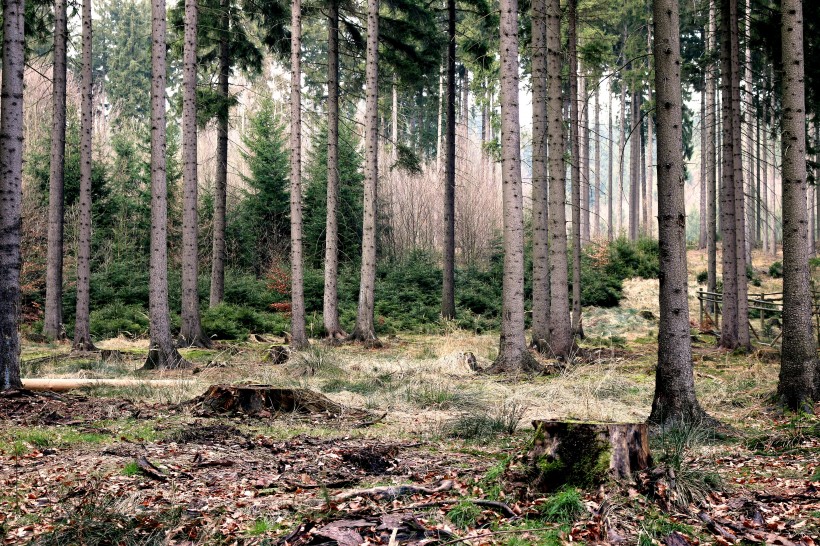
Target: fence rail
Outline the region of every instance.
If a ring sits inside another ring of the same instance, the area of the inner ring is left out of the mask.
[[[782,328],[775,337],[773,323],[767,321],[776,318],[782,319],[783,301],[783,292],[765,293],[748,293],[749,324],[751,332],[760,343],[772,346],[778,342],[782,335]],[[711,331],[714,335],[719,336],[720,328],[720,318],[724,295],[720,292],[711,292],[700,289],[696,292],[699,303],[699,323],[702,330]],[[820,347],[820,290],[812,289],[812,309],[817,337],[817,343]],[[756,330],[753,321],[754,317],[759,319],[759,331]],[[752,317],[752,312],[758,316]]]

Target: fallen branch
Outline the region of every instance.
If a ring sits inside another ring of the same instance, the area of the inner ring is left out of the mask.
[[[442,506],[467,502],[479,506],[489,508],[504,515],[506,518],[516,518],[520,516],[510,506],[505,503],[498,501],[479,499],[450,499],[452,500],[437,501],[404,507],[400,510],[414,510],[438,506]]]
[[[167,477],[161,473],[160,469],[154,465],[143,455],[136,456],[136,462],[143,474],[150,478],[163,482],[167,481]]]
[[[136,387],[140,386],[157,387],[174,387],[185,386],[193,383],[193,381],[187,380],[150,380],[128,379],[96,379],[62,378],[58,379],[48,378],[24,378],[22,381],[23,387],[32,391],[49,391],[62,392],[85,387],[95,387],[99,386],[112,387]]]
[[[387,411],[380,416],[374,419],[368,421],[364,421],[354,425],[352,428],[365,428],[377,424],[383,420],[384,420],[388,413]]]
[[[448,491],[452,489],[454,484],[452,480],[444,480],[434,487],[428,487],[411,485],[389,486],[383,486],[366,489],[354,490],[342,493],[332,499],[337,502],[346,500],[357,497],[368,497],[376,499],[380,499],[393,500],[400,497],[415,494],[433,494]]]

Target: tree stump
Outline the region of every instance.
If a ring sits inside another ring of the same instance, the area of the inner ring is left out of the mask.
[[[603,423],[539,420],[534,420],[533,425],[536,430],[532,447],[527,455],[530,487],[541,492],[553,491],[566,484],[583,488],[596,485],[611,477],[616,479],[631,480],[634,473],[651,465],[648,436],[648,427],[646,423]]]
[[[280,365],[286,363],[290,359],[292,351],[288,346],[282,345],[274,345],[269,348],[264,360],[274,365]]]
[[[273,387],[269,385],[226,385],[213,385],[199,398],[202,405],[216,412],[222,413],[229,412],[239,412],[251,415],[259,415],[265,413],[327,413],[333,415],[340,415],[344,408],[323,395],[307,389]]]

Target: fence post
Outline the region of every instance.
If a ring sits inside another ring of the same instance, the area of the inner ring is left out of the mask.
[[[698,291],[699,309],[699,328],[703,328],[704,318],[704,311],[703,292],[700,288]]]

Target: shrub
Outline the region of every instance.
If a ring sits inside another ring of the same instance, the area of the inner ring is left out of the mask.
[[[97,339],[103,339],[117,336],[124,332],[134,336],[142,336],[148,334],[149,322],[149,317],[144,307],[140,304],[124,304],[118,301],[109,304],[90,312],[90,331],[92,336]]]
[[[773,278],[782,278],[783,274],[783,265],[781,261],[773,262],[769,268],[769,275]]]
[[[696,278],[696,282],[699,284],[706,284],[708,281],[708,271],[704,270],[699,272],[698,271]]]
[[[203,312],[202,317],[202,326],[207,335],[219,339],[244,340],[250,332],[280,332],[288,328],[288,320],[283,316],[270,313],[256,311],[250,308],[226,303],[222,303]]]

